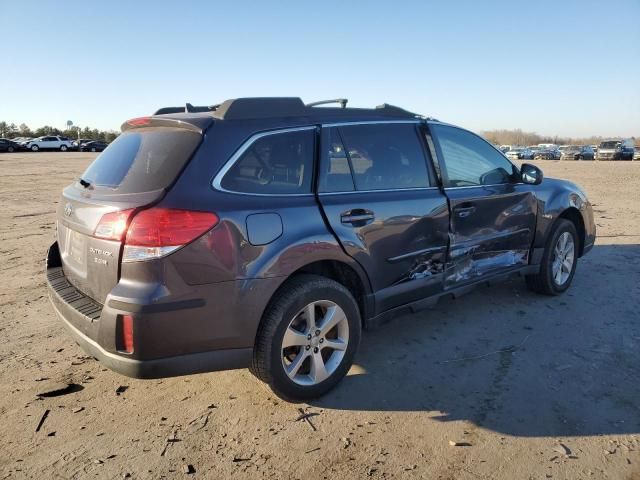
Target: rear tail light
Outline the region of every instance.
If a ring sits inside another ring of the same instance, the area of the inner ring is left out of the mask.
[[[127,225],[133,209],[124,210],[108,213],[103,216],[95,230],[94,236],[109,240],[122,241],[123,236],[126,231]]]
[[[151,208],[140,212],[133,217],[126,234],[123,262],[147,260],[164,256],[193,241],[215,226],[219,220],[215,213],[196,211],[160,208]]]
[[[150,208],[139,212],[132,217],[133,209],[125,210],[104,214],[94,232],[94,236],[99,238],[125,242],[123,257],[123,262],[139,261],[162,257],[195,240],[209,230],[216,226],[219,220],[216,214],[208,212],[161,208]]]
[[[120,350],[126,353],[133,353],[134,348],[133,333],[133,316],[129,315],[119,315],[120,325],[120,329],[119,327],[121,337],[120,340]]]

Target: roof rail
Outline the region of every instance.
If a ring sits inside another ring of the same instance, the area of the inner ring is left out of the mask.
[[[312,107],[320,105],[331,104],[337,103],[340,104],[341,108],[345,109],[348,101],[348,99],[342,98],[338,98],[338,99],[318,101],[306,104],[305,106],[308,107]]]
[[[309,114],[306,108],[300,97],[250,97],[246,98],[242,98],[227,100],[218,106],[213,113],[214,118],[233,120],[232,119],[266,118],[273,117],[303,116]]]
[[[191,113],[206,112],[214,110],[218,106],[194,106],[190,103],[186,103],[184,107],[164,107],[157,110],[153,115],[160,115],[178,113]]]
[[[420,115],[386,103],[378,106],[374,109],[346,109],[347,99],[342,98],[313,102],[305,105],[299,97],[250,97],[246,98],[229,99],[219,104],[204,106],[195,106],[187,102],[184,107],[164,107],[157,110],[153,115],[159,115],[183,113],[197,113],[208,112],[214,118],[222,120],[257,119],[279,117],[303,117],[329,114],[348,113],[361,114],[387,115],[397,117],[423,118]],[[339,103],[341,108],[316,109],[312,107],[319,105],[330,104]]]
[[[380,113],[395,115],[406,115],[414,117],[421,116],[415,113],[414,113],[400,107],[385,103],[376,106],[376,110],[382,112]]]

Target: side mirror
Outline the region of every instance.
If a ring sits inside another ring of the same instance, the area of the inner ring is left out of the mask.
[[[542,181],[544,176],[542,170],[536,166],[528,163],[524,163],[521,167],[521,178],[523,183],[535,185],[539,185]]]

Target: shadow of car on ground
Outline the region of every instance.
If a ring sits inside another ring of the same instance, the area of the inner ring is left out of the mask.
[[[513,436],[559,436],[640,433],[640,245],[600,245],[580,260],[573,285],[564,296],[546,297],[529,292],[520,277],[490,288],[479,287],[475,292],[455,300],[445,300],[431,309],[398,318],[363,337],[355,367],[334,392],[312,404],[324,408],[371,411],[434,411],[430,418],[445,422],[467,420],[481,427]]]

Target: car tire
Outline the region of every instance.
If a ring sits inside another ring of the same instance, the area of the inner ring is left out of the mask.
[[[96,148],[94,147],[92,147],[91,150],[91,152],[96,152]]]
[[[538,274],[525,277],[526,283],[529,289],[538,293],[554,296],[564,293],[570,286],[577,267],[579,248],[579,241],[575,225],[571,221],[564,219],[558,219],[547,241]],[[563,246],[563,240],[567,242]]]
[[[361,336],[361,321],[358,305],[349,291],[338,282],[321,276],[305,274],[292,277],[279,290],[266,308],[257,333],[250,370],[257,378],[266,383],[277,396],[286,401],[297,402],[310,400],[321,396],[328,392],[345,376],[352,364]]]
[[[39,151],[39,147],[36,145],[32,145],[30,148],[31,151],[33,152],[37,152]]]
[[[15,151],[14,147],[10,146],[7,148],[7,152],[9,153],[13,153]]]
[[[66,152],[68,149],[66,145],[61,145],[60,147],[60,151],[62,152]]]

